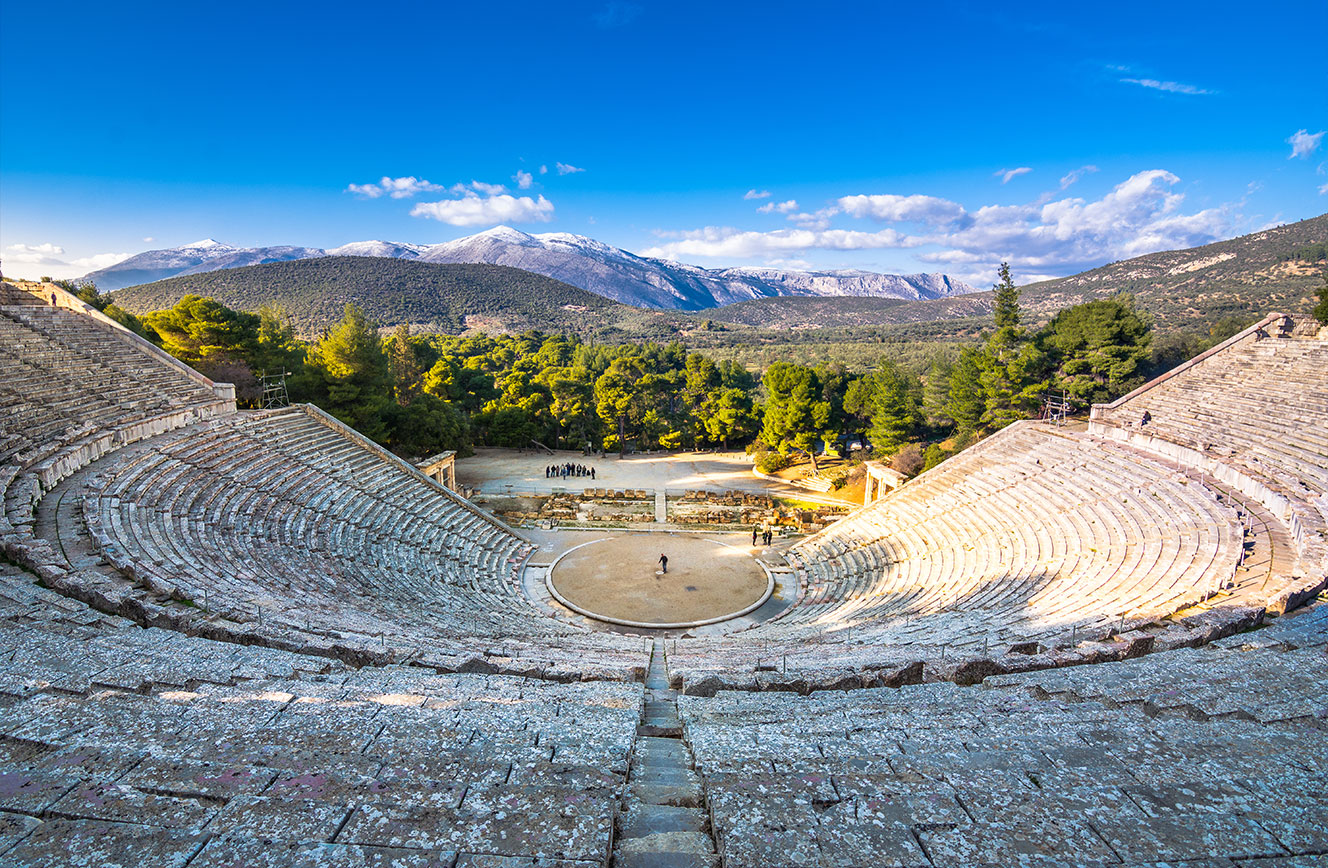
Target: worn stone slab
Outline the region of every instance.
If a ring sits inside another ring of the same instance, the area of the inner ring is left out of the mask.
[[[325,843],[297,843],[264,841],[235,835],[229,835],[211,840],[190,864],[190,868],[452,868],[457,854],[451,851],[408,850]]]
[[[831,807],[820,815],[816,835],[825,865],[837,868],[856,868],[860,866],[880,866],[884,868],[912,868],[929,865],[927,859],[917,843],[909,823],[897,821],[892,811],[860,810],[865,806],[842,803]]]
[[[603,862],[541,857],[507,856],[488,854],[461,853],[454,868],[589,868],[602,866]]]
[[[140,822],[149,821],[154,825],[168,828],[201,829],[213,817],[217,804],[214,800],[197,797],[183,797],[160,795],[140,790],[125,784],[108,783],[76,786],[46,811],[49,815],[103,820],[115,822]]]
[[[823,864],[814,826],[773,828],[759,825],[743,825],[724,829],[719,847],[725,868],[815,868]]]
[[[351,810],[348,804],[317,799],[289,799],[260,796],[241,796],[228,803],[216,816],[207,828],[210,833],[223,834],[238,832],[244,836],[266,840],[293,842],[328,842],[334,836]]]
[[[89,820],[54,819],[42,823],[3,856],[4,864],[13,868],[50,868],[55,865],[64,868],[143,868],[146,864],[158,868],[181,868],[202,846],[207,838],[200,833],[187,830]]]
[[[491,814],[386,804],[366,804],[358,807],[338,836],[338,842],[394,847],[437,849],[455,849],[463,852],[594,860],[607,858],[612,834],[613,804],[603,800],[598,810],[560,810],[551,804],[545,804],[547,812],[529,811],[510,812],[499,807]]]
[[[1092,821],[1095,829],[1117,854],[1125,861],[1168,860],[1203,857],[1249,858],[1286,855],[1286,851],[1271,834],[1252,820],[1235,816],[1214,817],[1209,813],[1187,813],[1156,817],[1130,818],[1120,820],[1096,819]]]
[[[277,770],[257,766],[161,757],[149,757],[140,762],[119,781],[124,784],[182,795],[196,795],[222,800],[229,800],[242,795],[258,795],[277,777]]]
[[[4,853],[8,848],[31,833],[37,826],[41,825],[41,821],[33,817],[15,813],[0,812],[0,854]]]
[[[22,813],[39,814],[53,804],[77,784],[78,778],[69,774],[37,770],[30,772],[0,772],[0,809]]]
[[[1031,817],[1014,815],[999,823],[974,823],[951,827],[940,826],[919,828],[918,836],[935,866],[989,866],[1063,864],[1100,865],[1118,862],[1114,853],[1105,846],[1086,822],[1067,818],[1041,816]]]

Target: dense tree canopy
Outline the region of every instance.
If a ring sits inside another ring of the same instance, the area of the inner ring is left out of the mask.
[[[1153,348],[1149,326],[1127,297],[1095,301],[1064,310],[1045,327],[1032,333],[1020,326],[1019,297],[1008,268],[1001,267],[999,326],[981,344],[943,355],[882,351],[870,371],[858,375],[828,361],[811,366],[776,360],[758,376],[736,362],[685,350],[679,343],[597,344],[564,334],[416,334],[401,326],[385,336],[359,307],[348,304],[341,320],[310,345],[297,340],[283,311],[268,306],[253,314],[233,311],[211,299],[189,296],[170,309],[143,316],[145,332],[183,360],[241,385],[240,400],[257,407],[259,374],[287,373],[292,399],[312,401],[397,452],[417,457],[473,444],[614,450],[755,447],[777,467],[804,453],[815,466],[821,443],[843,447],[862,439],[876,455],[908,468],[931,467],[981,435],[1036,412],[1045,391],[1063,389],[1081,403],[1106,400],[1135,386],[1162,357],[1191,350],[1189,342]]]

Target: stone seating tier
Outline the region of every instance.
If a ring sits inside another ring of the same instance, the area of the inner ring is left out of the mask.
[[[642,643],[633,637],[596,633],[541,615],[518,589],[517,574],[529,544],[419,475],[405,471],[299,408],[255,414],[238,414],[110,464],[90,486],[83,510],[89,533],[106,560],[152,593],[200,607],[206,617],[273,635],[268,641],[317,653],[332,653],[330,646],[351,641],[397,659],[415,659],[446,670],[476,665],[563,678],[576,674],[619,679],[638,678],[643,661]]]
[[[1323,785],[1328,752],[1320,733],[1328,703],[1319,687],[1328,673],[1323,644],[1313,648],[1242,651],[1215,647],[1147,656],[1137,660],[987,679],[982,690],[941,683],[886,689],[817,692],[813,694],[722,692],[711,698],[683,696],[678,704],[697,769],[703,774],[710,819],[725,866],[894,864],[901,865],[1157,865],[1162,864],[1319,865],[1328,843],[1328,789]]]
[[[1300,585],[1291,594],[1292,602],[1313,595],[1323,586],[1328,570],[1328,411],[1328,340],[1317,337],[1291,337],[1286,319],[1276,315],[1114,403],[1094,406],[1090,431],[1218,477],[1233,488],[1258,500],[1287,526],[1298,548]],[[1140,426],[1145,411],[1152,417],[1147,425]]]
[[[355,669],[337,661],[141,628],[36,586],[31,575],[0,563],[0,839],[0,865],[90,864],[113,866],[184,865],[291,865],[320,856],[340,865],[389,856],[401,864],[448,864],[497,859],[605,865],[618,804],[623,795],[643,694],[641,685],[600,682],[579,684],[490,675],[442,675],[414,666]]]
[[[1019,423],[970,449],[931,472],[793,547],[792,554],[802,565],[805,584],[799,604],[778,619],[721,639],[700,639],[681,644],[669,662],[673,679],[684,684],[715,675],[776,670],[781,677],[838,678],[845,670],[900,667],[921,659],[939,672],[947,655],[952,663],[975,654],[1003,654],[1010,646],[1071,644],[1148,624],[1207,598],[1233,576],[1244,536],[1235,512],[1198,483],[1108,444],[1052,431],[1037,423]]]

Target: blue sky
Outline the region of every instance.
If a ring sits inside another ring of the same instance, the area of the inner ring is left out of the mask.
[[[93,4],[0,0],[0,247],[6,274],[75,276],[128,254],[212,237],[239,246],[282,244],[329,247],[370,238],[434,244],[504,223],[532,232],[576,232],[631,250],[709,266],[752,265],[946,272],[977,282],[990,281],[997,263],[1009,259],[1020,282],[1318,215],[1328,209],[1328,48],[1328,3],[1023,3],[1006,13],[989,4],[590,2],[507,4]]]

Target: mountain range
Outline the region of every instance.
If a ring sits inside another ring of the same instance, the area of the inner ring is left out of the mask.
[[[897,275],[854,270],[796,271],[767,268],[709,269],[665,260],[642,257],[587,237],[563,233],[531,235],[502,225],[484,232],[432,246],[378,241],[357,242],[330,249],[288,246],[238,248],[209,239],[174,248],[144,252],[79,278],[106,292],[168,278],[252,265],[335,256],[394,258],[428,263],[505,265],[542,275],[626,304],[657,309],[702,310],[753,299],[787,296],[832,297],[844,296],[919,300],[945,298],[979,290],[942,273]]]

